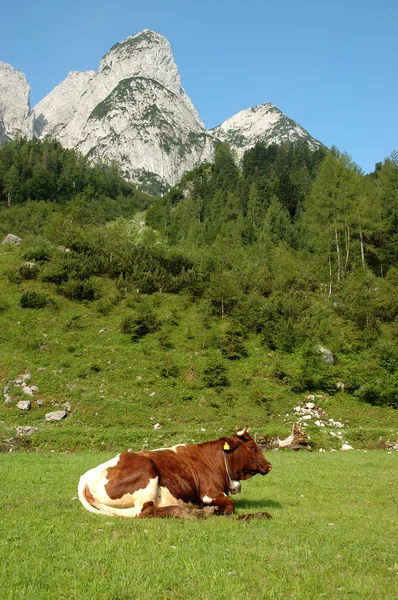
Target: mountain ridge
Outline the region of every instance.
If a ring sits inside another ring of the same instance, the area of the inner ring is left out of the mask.
[[[240,159],[245,150],[262,141],[268,144],[304,140],[314,149],[323,146],[304,129],[285,115],[270,102],[240,111],[215,128],[207,130],[181,84],[181,78],[168,41],[165,37],[147,28],[113,45],[101,60],[97,71],[72,71],[44,98],[31,109],[29,101],[30,87],[23,73],[4,63],[0,63],[0,143],[5,142],[19,132],[27,137],[53,137],[67,148],[73,148],[94,162],[117,162],[125,179],[152,193],[163,193],[187,172],[202,163],[213,161],[216,141],[228,141]]]

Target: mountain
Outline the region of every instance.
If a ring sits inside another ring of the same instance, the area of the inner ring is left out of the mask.
[[[0,61],[0,143],[4,143],[13,137],[18,133],[30,139],[33,137],[33,116],[30,110],[30,86],[27,82],[25,76],[22,71],[17,71],[10,65]]]
[[[209,133],[222,141],[227,141],[236,152],[239,159],[243,156],[245,150],[252,147],[259,142],[264,142],[268,145],[275,144],[280,144],[288,142],[295,143],[301,141],[306,141],[311,149],[316,150],[324,145],[311,137],[309,133],[294,121],[290,119],[271,103],[267,103],[246,109],[241,111],[225,121],[220,125],[210,130]]]
[[[53,135],[66,147],[72,147],[96,162],[113,160],[118,163],[125,178],[162,191],[180,179],[184,172],[191,169],[199,163],[212,159],[213,143],[190,100],[181,86],[181,79],[168,42],[163,36],[147,29],[113,46],[103,58],[97,72],[72,73],[44,99],[34,107],[37,136]]]
[[[269,103],[242,111],[212,130],[207,131],[196,110],[181,85],[181,78],[168,41],[161,35],[149,30],[144,30],[114,45],[102,59],[98,71],[73,72],[31,110],[29,103],[30,87],[21,71],[17,71],[5,63],[0,63],[0,143],[12,138],[17,131],[29,138],[35,135],[40,138],[49,136],[58,139],[64,147],[73,148],[89,158],[93,162],[117,162],[125,179],[152,193],[162,193],[179,180],[185,172],[206,161],[212,161],[216,140],[228,140],[240,159],[244,151],[259,141],[274,143],[304,139],[314,148],[321,146],[307,132]]]

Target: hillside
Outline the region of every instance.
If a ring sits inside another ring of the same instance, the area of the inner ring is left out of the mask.
[[[341,154],[291,146],[254,149],[246,154],[239,172],[227,144],[218,145],[214,163],[191,172],[163,199],[155,199],[124,188],[115,171],[83,171],[92,183],[63,201],[26,199],[22,193],[7,207],[7,193],[2,197],[0,232],[4,237],[9,233],[22,237],[21,245],[3,244],[0,248],[0,369],[4,400],[0,408],[2,449],[20,447],[74,451],[82,448],[115,449],[204,440],[249,424],[256,435],[287,437],[294,422],[309,434],[313,449],[340,449],[345,442],[355,448],[378,448],[398,439],[396,321],[398,310],[394,223],[398,170],[394,155],[367,178]],[[38,166],[55,151],[60,166],[72,161],[70,151],[33,141],[6,145],[0,153],[0,172],[25,164],[19,156],[35,148]],[[66,411],[61,422],[47,422],[44,415],[57,410]],[[19,190],[33,189],[35,168]],[[16,432],[19,426],[37,428],[30,437]],[[119,182],[121,186],[114,199],[106,194]],[[20,400],[31,402],[30,411],[16,406]]]

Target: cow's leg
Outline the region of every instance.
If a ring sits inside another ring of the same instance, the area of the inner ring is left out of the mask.
[[[216,514],[223,515],[229,515],[233,514],[235,510],[235,506],[232,500],[227,495],[223,493],[221,496],[221,494],[212,499],[209,503],[211,507],[212,506],[216,507]]]
[[[214,507],[206,507],[202,509],[192,509],[174,505],[163,507],[159,507],[155,506],[154,502],[146,502],[143,506],[138,518],[169,518],[196,519],[204,518],[214,513],[215,511]]]

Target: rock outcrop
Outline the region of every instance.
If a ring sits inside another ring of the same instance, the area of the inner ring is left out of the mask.
[[[27,82],[24,73],[16,70],[10,65],[0,61],[0,143],[4,143],[13,137],[18,133],[30,140],[33,136],[33,116],[30,110],[30,86]]]

